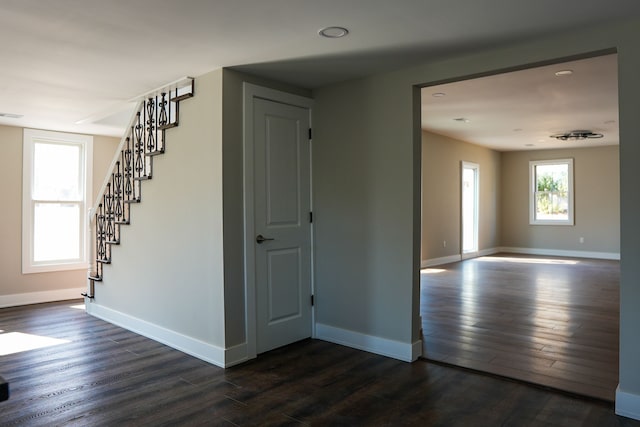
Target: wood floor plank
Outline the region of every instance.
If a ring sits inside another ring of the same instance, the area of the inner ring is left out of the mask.
[[[619,311],[619,262],[607,260],[573,259],[504,254],[473,259],[423,270],[421,277],[421,300],[420,307],[423,324],[424,355],[428,358],[474,369],[481,367],[489,372],[609,400],[613,399],[618,381]]]
[[[300,425],[423,426],[464,427],[471,425],[496,426],[506,425],[563,426],[584,425],[638,427],[640,422],[615,415],[610,404],[557,393],[528,385],[420,360],[411,364],[317,340],[307,340],[274,350],[244,364],[224,370],[165,346],[69,308],[69,303],[53,303],[0,310],[0,334],[15,331],[53,336],[61,329],[72,341],[51,347],[0,355],[0,372],[10,382],[11,395],[8,401],[0,402],[0,426],[165,426],[200,425],[241,426]],[[491,367],[501,354],[492,359],[467,361],[476,369]],[[542,384],[546,376],[535,372],[536,378]],[[569,372],[571,367],[559,364],[557,369]],[[508,367],[515,375],[527,370]]]

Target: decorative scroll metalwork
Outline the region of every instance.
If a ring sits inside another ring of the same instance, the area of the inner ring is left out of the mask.
[[[153,98],[149,98],[146,103],[146,148],[148,153],[156,152],[156,143],[154,135],[156,128],[155,124],[156,122],[155,118],[156,104]]]
[[[120,226],[130,222],[130,204],[141,201],[141,181],[152,178],[152,157],[165,151],[165,130],[178,125],[179,102],[194,95],[193,79],[180,80],[180,82],[156,95],[144,99],[132,122],[127,134],[121,143],[119,152],[114,160],[113,169],[104,185],[99,204],[94,207],[93,222],[95,241],[95,258],[89,273],[90,282],[102,280],[103,264],[111,262],[111,245],[120,243]],[[93,284],[91,291],[84,295],[93,297]]]
[[[162,127],[163,126],[167,125],[168,121],[167,110],[167,106],[168,102],[166,100],[166,92],[162,92],[164,93],[161,93],[161,99],[159,103],[158,104],[159,109],[158,126]]]

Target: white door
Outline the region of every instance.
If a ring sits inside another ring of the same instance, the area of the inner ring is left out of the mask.
[[[461,180],[462,186],[461,190],[462,198],[461,208],[462,228],[462,254],[463,258],[473,256],[478,250],[478,210],[479,198],[478,194],[479,174],[479,167],[476,163],[462,162],[462,173]]]
[[[262,99],[254,98],[254,206],[256,313],[256,351],[261,353],[311,336],[311,262],[309,109],[303,108]]]

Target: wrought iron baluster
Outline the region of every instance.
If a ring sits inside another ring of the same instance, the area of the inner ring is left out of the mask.
[[[132,148],[132,140],[134,133],[133,126],[131,132],[131,138],[127,138],[126,143],[125,149],[123,151],[124,177],[124,200],[131,200],[135,196],[134,192],[133,181],[133,166],[132,161],[133,157]]]
[[[149,98],[146,107],[147,112],[146,119],[147,144],[146,142],[147,153],[153,153],[156,149],[156,145],[154,137],[155,127],[155,106],[153,98]]]
[[[114,203],[115,205],[114,210],[115,220],[119,222],[123,221],[124,214],[123,203],[123,174],[121,170],[121,162],[117,160],[116,165],[116,171],[114,177]]]
[[[97,244],[96,256],[97,260],[103,260],[106,256],[106,241],[105,226],[104,209],[103,204],[99,204],[98,211],[96,214],[96,246]],[[101,265],[99,261],[97,263],[98,267]]]
[[[158,125],[160,126],[164,126],[168,124],[167,107],[166,92],[162,92],[164,93],[161,93],[161,99],[159,103],[159,112]]]
[[[145,164],[144,157],[144,141],[143,122],[144,118],[141,117],[141,112],[137,113],[138,122],[135,127],[135,156],[134,177],[140,177],[144,175]],[[144,113],[144,107],[143,110]]]
[[[111,242],[115,240],[114,219],[114,206],[113,186],[111,181],[107,185],[107,189],[104,200],[105,202],[105,215],[106,237],[107,241]],[[112,182],[113,180],[113,173],[112,175]]]

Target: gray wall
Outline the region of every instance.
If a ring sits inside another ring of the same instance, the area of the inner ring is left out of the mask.
[[[220,348],[224,348],[224,292],[222,190],[222,70],[218,70],[195,79],[195,97],[182,102],[180,106],[180,126],[166,132],[166,153],[154,158],[153,179],[142,183],[141,204],[132,206],[131,225],[122,227],[121,244],[112,248],[112,264],[104,266],[104,281],[96,283],[95,304]]]
[[[620,253],[620,191],[619,146],[602,146],[572,150],[549,150],[508,152],[502,153],[503,176],[502,189],[503,198],[502,211],[502,246],[522,248],[554,249],[576,251],[585,251],[615,254]],[[574,186],[575,226],[568,226],[529,225],[529,160],[561,159],[574,158]],[[580,236],[584,238],[584,243],[579,243]]]
[[[0,169],[0,200],[2,200],[2,221],[0,221],[0,296],[46,292],[55,292],[60,290],[73,288],[84,289],[86,285],[87,269],[46,273],[22,274],[21,259],[22,235],[22,165],[23,143],[23,128],[19,127],[0,126],[0,146],[2,150],[3,165]],[[112,159],[120,139],[101,136],[94,136],[93,161],[93,197],[97,194],[108,166]],[[75,296],[80,298],[79,294]]]
[[[604,146],[565,150],[547,150],[499,152],[445,136],[423,131],[422,144],[422,261],[426,261],[460,254],[460,160],[471,161],[480,165],[479,250],[501,248],[582,251],[609,257],[616,257],[620,251],[620,217],[619,146]],[[575,226],[529,225],[529,160],[574,158]],[[578,242],[582,236],[585,243]],[[448,246],[442,247],[445,239]]]
[[[422,261],[461,254],[461,160],[479,164],[479,203],[478,246],[479,250],[495,248],[501,246],[500,230],[501,218],[500,204],[501,200],[501,153],[490,149],[423,130],[422,137],[422,232],[421,257]],[[443,240],[448,243],[443,247]]]
[[[419,212],[419,163],[414,160],[420,149],[419,121],[415,113],[419,93],[414,86],[445,81],[556,60],[560,61],[590,52],[618,49],[619,77],[621,189],[621,317],[620,390],[640,396],[640,370],[636,367],[640,356],[640,344],[636,332],[640,322],[640,237],[640,193],[636,189],[640,174],[637,164],[640,154],[640,82],[637,77],[640,66],[640,22],[633,21],[609,26],[591,27],[534,41],[457,56],[408,69],[334,85],[316,90],[314,157],[315,204],[317,212],[316,281],[318,288],[317,321],[334,326],[406,342],[419,333],[418,288],[419,243],[420,231],[415,219]]]

